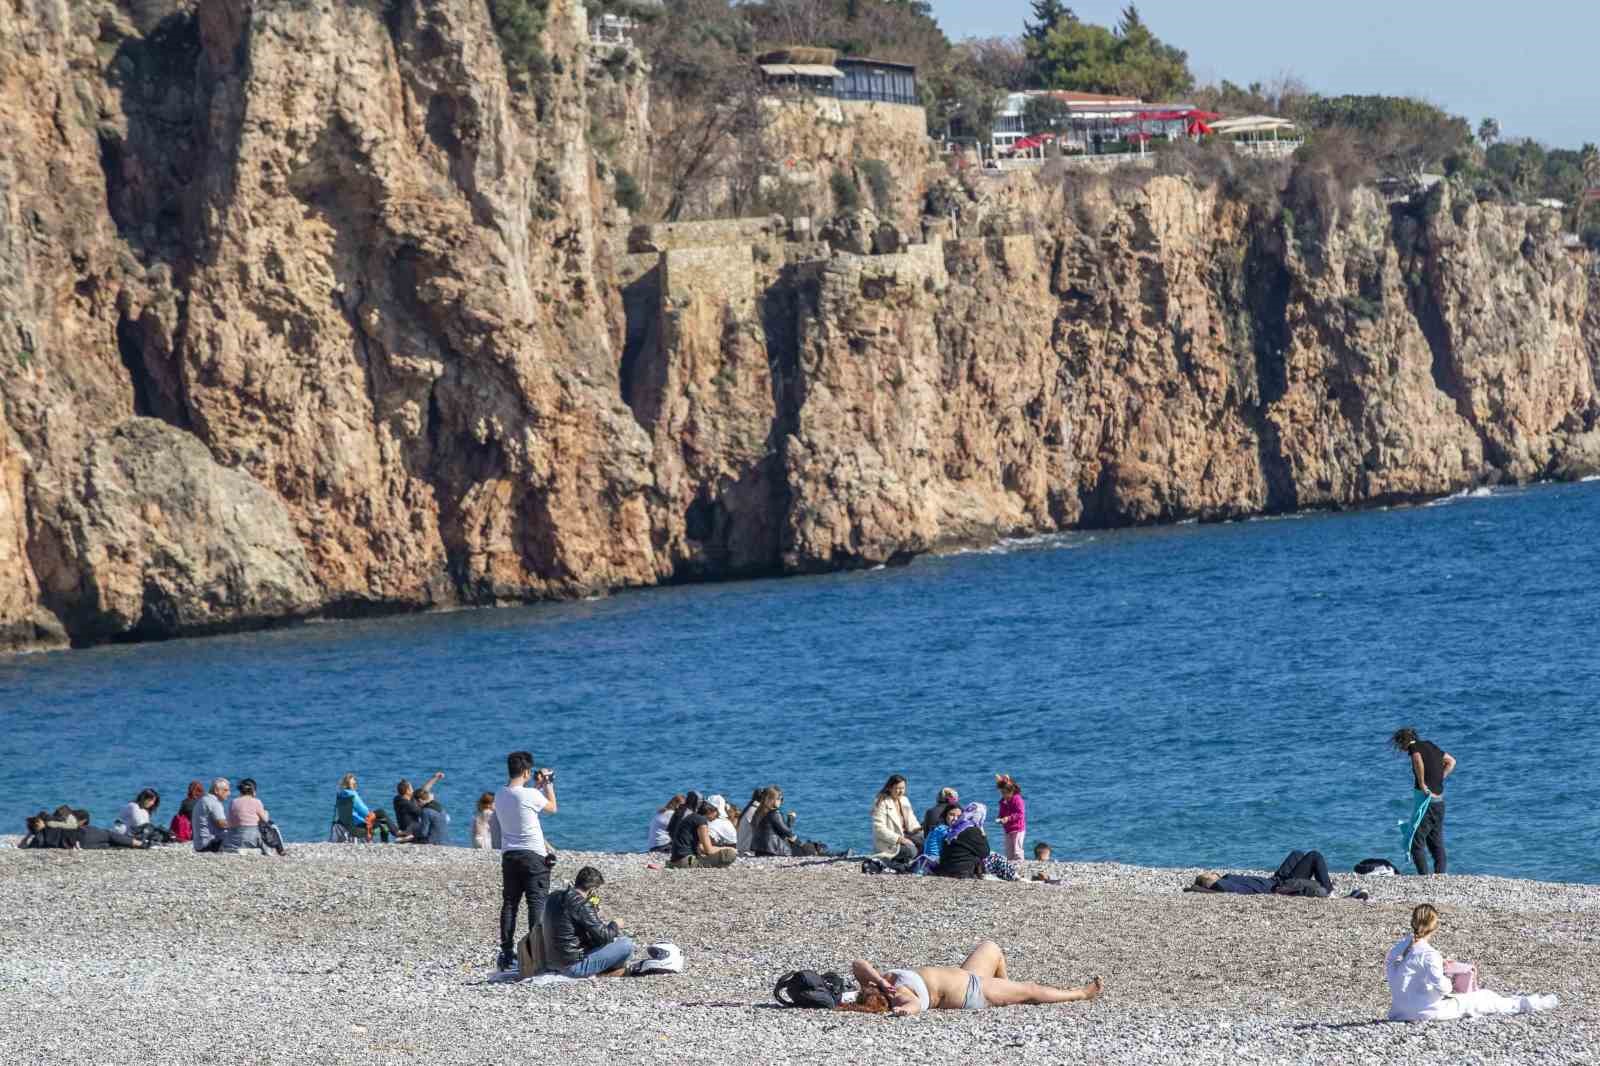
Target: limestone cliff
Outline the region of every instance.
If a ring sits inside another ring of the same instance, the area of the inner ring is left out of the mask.
[[[859,566],[996,535],[1418,498],[1495,480],[1574,476],[1600,468],[1600,309],[1592,263],[1562,250],[1546,212],[1456,201],[1447,187],[1417,205],[1389,207],[1364,192],[1327,217],[1299,218],[1177,178],[1084,187],[1031,178],[924,186],[920,150],[899,152],[889,220],[843,221],[831,248],[800,222],[766,219],[630,230],[613,188],[616,172],[639,168],[645,106],[628,57],[591,56],[576,0],[549,0],[536,91],[513,91],[484,4],[445,0],[16,0],[0,6],[0,396],[0,647],[199,633],[304,616],[522,601],[654,582]],[[850,161],[836,144],[808,163],[819,176]]]

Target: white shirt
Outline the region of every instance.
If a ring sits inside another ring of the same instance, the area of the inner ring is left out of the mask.
[[[1443,956],[1426,939],[1412,947],[1412,938],[1407,936],[1390,950],[1386,962],[1386,973],[1391,993],[1391,1008],[1388,1018],[1395,1021],[1416,1021],[1455,1017],[1458,1012],[1453,1002],[1445,997],[1453,991],[1453,984],[1444,971]]]
[[[515,787],[508,786],[499,789],[494,801],[494,813],[500,827],[502,851],[528,850],[546,856],[548,851],[538,815],[549,803],[543,792],[527,786]]]
[[[149,813],[135,801],[131,801],[120,811],[120,819],[129,831],[140,826],[148,825],[149,821]]]
[[[724,816],[711,820],[708,824],[708,832],[713,842],[720,846],[736,846],[738,841],[738,831],[731,821]]]
[[[667,828],[675,812],[671,810],[658,811],[652,819],[648,832],[646,850],[648,851],[658,847],[670,847],[670,838]]]

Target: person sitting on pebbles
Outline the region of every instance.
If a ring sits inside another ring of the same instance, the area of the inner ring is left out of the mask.
[[[623,935],[617,921],[602,921],[599,910],[599,890],[605,880],[596,868],[586,866],[579,870],[570,888],[550,895],[545,902],[541,924],[545,965],[570,978],[623,975],[633,950],[633,942]]]
[[[1559,1004],[1555,995],[1506,996],[1484,989],[1457,992],[1453,981],[1446,971],[1448,960],[1428,941],[1439,928],[1439,913],[1432,905],[1422,904],[1413,909],[1410,922],[1411,932],[1390,950],[1386,959],[1386,975],[1391,993],[1389,1020],[1406,1022],[1444,1020],[1486,1015],[1527,1013],[1551,1009]]]
[[[976,946],[959,967],[934,966],[878,972],[869,961],[858,959],[852,963],[852,973],[863,992],[875,989],[888,999],[891,1014],[907,1016],[934,1009],[975,1010],[991,1007],[1056,1004],[1094,1000],[1102,994],[1103,982],[1099,976],[1077,988],[1062,988],[1010,980],[1002,949],[993,941],[985,941]]]

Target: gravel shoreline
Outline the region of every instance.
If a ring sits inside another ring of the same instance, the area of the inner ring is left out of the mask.
[[[605,912],[620,918],[638,944],[670,939],[685,951],[684,975],[539,986],[489,982],[499,892],[498,855],[465,848],[295,845],[287,858],[195,855],[185,847],[126,852],[24,852],[0,846],[0,1061],[7,1064],[512,1062],[538,1058],[560,1063],[1107,1062],[1575,1063],[1600,1061],[1600,887],[1470,876],[1369,878],[1335,874],[1338,892],[1365,887],[1372,901],[1192,896],[1179,891],[1199,870],[1057,863],[1046,868],[1063,886],[861,875],[858,863],[818,864],[813,860],[743,860],[727,871],[648,870],[646,855],[562,853],[558,884],[587,863],[605,872]],[[798,967],[844,970],[857,954],[883,964],[954,964],[982,938],[1000,941],[1016,977],[1064,984],[1104,975],[1107,993],[1095,1004],[938,1013],[906,1020],[768,1008],[776,975]],[[1563,1003],[1550,1014],[1425,1025],[1387,1024],[1383,955],[1403,931],[1409,907],[1423,900],[1442,907],[1441,950],[1477,962],[1485,985],[1502,992],[1556,992]]]

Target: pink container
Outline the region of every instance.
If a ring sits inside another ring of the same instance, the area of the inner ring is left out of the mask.
[[[1469,963],[1453,961],[1445,964],[1444,969],[1446,976],[1451,979],[1453,986],[1453,991],[1458,994],[1473,992],[1477,990],[1477,978],[1475,965]]]

